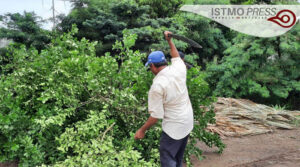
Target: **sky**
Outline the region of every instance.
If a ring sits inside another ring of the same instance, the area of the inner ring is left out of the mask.
[[[18,13],[16,12],[23,14],[24,11],[29,12],[30,12],[34,11],[36,14],[44,19],[48,19],[52,17],[52,9],[51,11],[52,5],[52,0],[0,0],[0,15],[2,15],[8,13]],[[68,14],[71,8],[71,4],[69,2],[65,2],[62,0],[54,0],[55,4],[56,15],[64,13],[66,15]],[[52,22],[48,22],[48,23],[43,25],[43,28],[50,30],[52,28],[53,24]]]

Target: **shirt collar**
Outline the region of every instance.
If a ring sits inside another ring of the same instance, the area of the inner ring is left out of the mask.
[[[160,71],[159,72],[155,77],[154,80],[160,76],[162,76],[168,71],[169,67],[168,65],[167,67],[166,67]]]

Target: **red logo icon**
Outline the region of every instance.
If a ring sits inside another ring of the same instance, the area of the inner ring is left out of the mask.
[[[284,9],[286,10],[283,10],[279,11],[275,17],[272,17],[267,20],[270,21],[271,21],[275,23],[284,28],[289,28],[293,26],[296,22],[297,18],[296,20],[296,15],[290,10]]]

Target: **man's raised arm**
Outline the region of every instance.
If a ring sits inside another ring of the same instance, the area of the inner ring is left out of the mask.
[[[169,32],[171,31],[166,31],[164,32],[165,38],[167,41],[170,47],[170,53],[172,58],[174,58],[179,57],[179,53],[178,53],[177,49],[171,39],[171,36],[168,35],[173,33]]]

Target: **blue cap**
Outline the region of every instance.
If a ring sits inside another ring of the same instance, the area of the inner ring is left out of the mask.
[[[146,64],[144,65],[147,66],[151,63],[154,63],[165,62],[166,60],[164,53],[161,51],[154,51],[153,53],[152,51],[148,57],[148,60]]]

